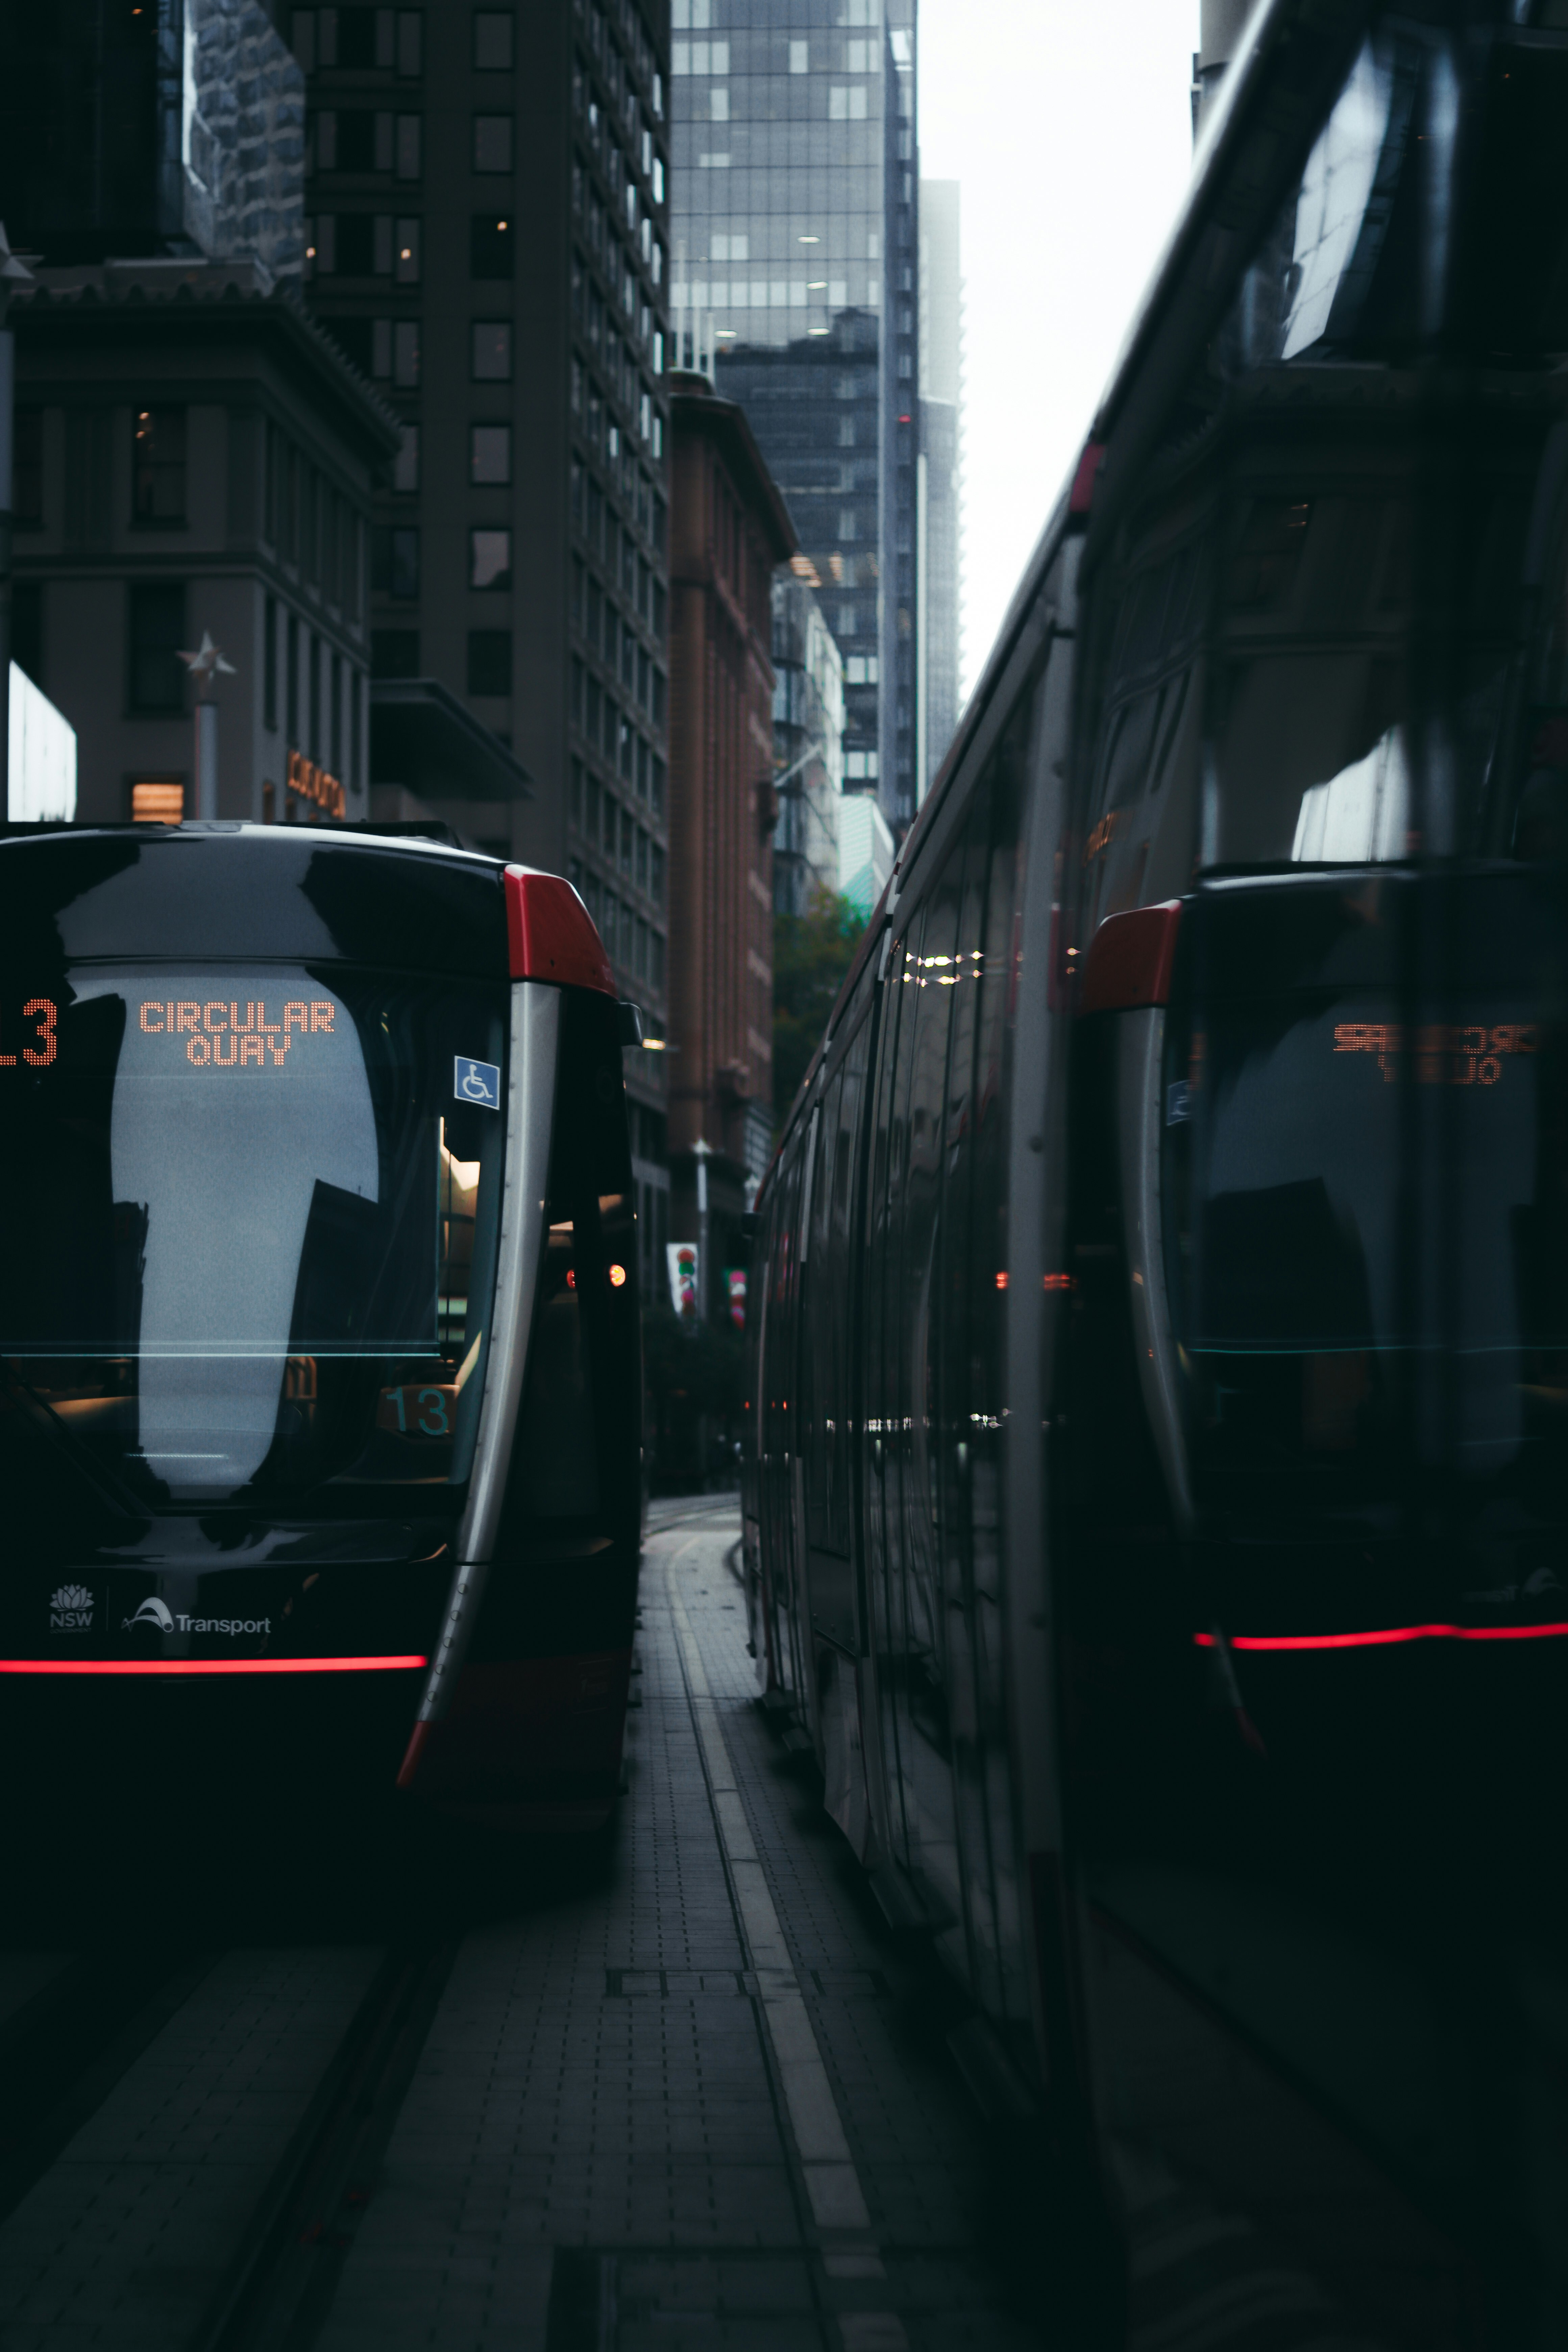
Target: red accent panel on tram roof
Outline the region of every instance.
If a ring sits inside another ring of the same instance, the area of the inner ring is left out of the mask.
[[[1090,510],[1096,478],[1105,452],[1105,444],[1090,440],[1084,446],[1075,474],[1068,499],[1068,515],[1088,514]]]
[[[415,1670],[425,1667],[429,1660],[422,1654],[327,1657],[214,1659],[0,1659],[0,1675],[170,1676],[344,1673]]]
[[[618,992],[598,932],[575,888],[560,877],[509,864],[504,874],[510,975],[514,980],[533,980],[591,989],[615,997]]]
[[[1395,1645],[1432,1639],[1448,1639],[1470,1642],[1519,1641],[1568,1637],[1568,1622],[1544,1622],[1521,1625],[1465,1626],[1442,1622],[1424,1624],[1341,1633],[1292,1635],[1226,1636],[1229,1648],[1237,1652],[1303,1652]],[[1193,1636],[1195,1646],[1214,1648],[1215,1635],[1200,1632]]]
[[[1175,900],[1110,916],[1095,932],[1083,963],[1079,1008],[1083,1013],[1158,1006],[1168,1003],[1182,904]]]

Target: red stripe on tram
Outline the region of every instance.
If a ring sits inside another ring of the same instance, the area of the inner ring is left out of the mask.
[[[287,1659],[157,1660],[79,1660],[0,1659],[0,1674],[54,1675],[208,1675],[272,1674],[311,1674],[416,1670],[428,1665],[426,1654],[400,1654]]]
[[[1393,1645],[1431,1639],[1447,1639],[1473,1642],[1538,1640],[1568,1636],[1568,1622],[1513,1626],[1481,1627],[1436,1623],[1334,1633],[1288,1635],[1226,1635],[1226,1645],[1237,1652],[1269,1652],[1316,1651]],[[1211,1633],[1198,1633],[1192,1636],[1196,1646],[1215,1648],[1216,1639]]]

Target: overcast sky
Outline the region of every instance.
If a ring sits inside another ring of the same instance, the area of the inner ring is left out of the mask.
[[[1079,448],[1126,327],[1184,189],[1191,163],[1190,61],[1197,42],[1198,0],[920,0],[919,99],[922,175],[960,181],[965,320],[964,692],[983,665],[1025,562]]]

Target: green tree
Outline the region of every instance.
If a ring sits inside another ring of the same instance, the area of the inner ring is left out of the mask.
[[[773,1066],[775,1118],[784,1119],[823,1032],[866,925],[866,918],[851,900],[818,885],[804,915],[775,914],[773,924]]]

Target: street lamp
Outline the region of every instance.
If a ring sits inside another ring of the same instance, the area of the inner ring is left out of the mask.
[[[211,698],[203,698],[201,689],[211,685],[216,675],[237,674],[204,628],[200,648],[193,652],[181,651],[179,655],[197,686],[198,697],[195,710],[195,815],[199,819],[214,819],[217,814],[217,706]]]
[[[698,1297],[699,1320],[705,1324],[708,1319],[709,1287],[709,1202],[707,1175],[707,1160],[714,1154],[706,1140],[700,1137],[693,1147],[693,1156],[697,1162],[697,1200],[699,1224]]]

